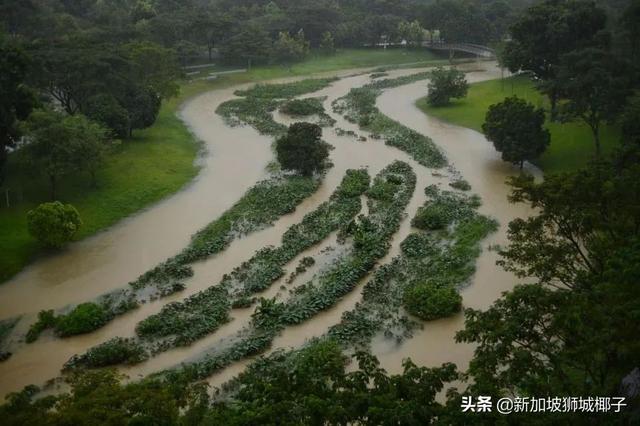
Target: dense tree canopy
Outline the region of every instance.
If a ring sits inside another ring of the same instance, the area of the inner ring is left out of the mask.
[[[488,140],[492,141],[497,151],[501,153],[503,160],[516,164],[522,168],[524,162],[534,160],[540,156],[550,143],[550,132],[544,128],[545,116],[544,110],[540,108],[536,109],[533,105],[528,103],[524,100],[514,96],[507,98],[501,103],[490,106],[483,124],[482,129]]]
[[[530,72],[541,81],[552,102],[552,115],[555,115],[555,107],[559,94],[554,81],[557,76],[562,56],[576,49],[592,46],[602,42],[597,36],[605,27],[606,17],[604,10],[597,8],[593,2],[578,0],[545,0],[529,8],[510,28],[511,40],[506,44],[503,54],[503,62],[513,73],[522,70]]]
[[[25,83],[29,62],[29,58],[21,48],[0,34],[0,93],[3,93],[0,97],[0,186],[4,179],[4,166],[7,156],[7,149],[13,145],[20,134],[18,122],[25,119],[36,104],[36,95]]]
[[[289,128],[287,134],[283,136],[276,141],[276,150],[278,161],[284,169],[297,171],[304,175],[310,175],[315,172],[320,170],[324,167],[324,163],[328,156],[328,145],[321,140],[322,131],[321,127],[316,124],[301,122],[292,124]]]
[[[29,233],[45,246],[59,248],[70,242],[82,224],[78,211],[71,205],[57,202],[43,203],[36,208],[28,212],[27,218]]]
[[[428,86],[428,90],[427,101],[430,105],[438,107],[448,105],[452,98],[457,99],[467,96],[468,86],[464,72],[454,68],[446,69],[441,67],[431,72],[430,79]]]

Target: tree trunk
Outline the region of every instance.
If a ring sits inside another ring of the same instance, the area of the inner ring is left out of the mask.
[[[599,131],[599,124],[597,123],[590,126],[593,134],[595,147],[596,155],[597,158],[600,158],[601,154],[601,145]]]
[[[50,187],[50,193],[51,201],[55,201],[56,199],[56,176],[54,175],[49,175]]]
[[[557,111],[558,95],[556,91],[557,90],[551,90],[550,94],[549,95],[551,107],[550,116],[550,121],[554,122],[557,121]]]

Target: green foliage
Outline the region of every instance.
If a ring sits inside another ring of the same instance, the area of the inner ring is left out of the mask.
[[[618,390],[621,382],[635,367],[640,348],[632,330],[624,325],[634,321],[640,296],[636,285],[640,262],[637,216],[639,172],[637,160],[626,161],[596,161],[588,168],[569,174],[547,176],[543,182],[535,183],[532,176],[520,176],[511,180],[514,189],[511,200],[526,203],[536,213],[530,218],[513,220],[509,226],[509,246],[502,250],[500,264],[527,282],[506,293],[485,311],[467,309],[464,330],[458,333],[456,340],[479,345],[469,369],[473,382],[468,389],[469,394],[480,391],[493,395],[509,391],[550,393],[564,388],[569,393],[607,394]],[[563,416],[550,416],[549,421],[564,421]]]
[[[294,99],[289,101],[285,103],[280,107],[280,111],[286,114],[296,117],[300,117],[324,113],[324,108],[321,99],[317,98],[307,98],[305,99]]]
[[[411,22],[403,21],[398,25],[398,35],[405,40],[406,40],[409,46],[417,47],[421,45],[423,41],[425,33],[425,29],[421,25],[419,21],[416,20]]]
[[[578,48],[595,44],[598,38],[596,35],[605,28],[606,18],[606,13],[593,2],[582,2],[578,1],[562,2],[547,0],[533,5],[517,19],[511,28],[511,40],[506,43],[502,56],[502,61],[512,73],[524,70],[531,72],[536,77],[546,83],[542,86],[551,99],[551,115],[554,120],[556,112],[556,104],[559,94],[558,87],[552,82],[556,77],[563,55]]]
[[[500,152],[503,160],[523,166],[524,161],[536,160],[544,151],[550,142],[550,132],[544,128],[545,114],[542,108],[537,109],[531,104],[515,96],[506,98],[503,102],[490,106],[486,116],[485,123],[481,126],[486,138],[492,141],[496,150]]]
[[[127,339],[116,337],[105,342],[91,349],[81,356],[73,356],[64,366],[65,369],[82,368],[98,368],[107,366],[120,364],[127,365],[135,364],[145,360],[149,357],[144,348],[132,339]]]
[[[497,229],[497,223],[477,213],[478,204],[474,197],[444,192],[440,193],[436,186],[425,188],[426,195],[431,199],[426,202],[425,207],[435,202],[446,200],[443,204],[450,204],[449,215],[453,220],[449,229],[439,232],[426,232],[412,233],[400,244],[401,255],[377,269],[373,277],[364,287],[361,300],[353,310],[343,313],[340,323],[330,328],[329,335],[348,347],[368,347],[375,336],[382,332],[386,338],[393,338],[398,343],[411,336],[413,331],[419,324],[406,316],[401,308],[405,305],[405,295],[413,288],[429,283],[437,283],[439,288],[455,290],[467,283],[473,274],[476,260],[480,253],[480,242],[490,233]]]
[[[463,191],[467,191],[471,190],[471,186],[466,180],[462,179],[458,179],[448,184],[453,188],[456,189]]]
[[[640,93],[636,93],[629,101],[621,117],[621,123],[622,131],[625,143],[640,145]]]
[[[228,125],[233,126],[237,126],[245,123],[255,128],[262,134],[267,135],[280,135],[286,133],[286,126],[276,122],[273,118],[272,114],[279,106],[282,102],[267,98],[262,98],[246,97],[248,98],[234,99],[226,102],[219,105],[216,112],[223,117]]]
[[[155,122],[159,113],[161,105],[161,97],[152,89],[142,87],[130,87],[123,96],[123,107],[128,111],[129,119],[129,137],[134,129],[143,129],[152,126]]]
[[[260,304],[266,309],[263,315],[261,307],[254,323],[259,326],[241,330],[231,344],[208,355],[200,361],[184,365],[176,371],[165,371],[163,375],[180,377],[186,380],[197,380],[205,377],[237,360],[262,352],[267,348],[278,333],[287,325],[300,323],[335,304],[338,300],[354,288],[357,284],[389,249],[389,241],[398,228],[403,217],[403,212],[414,191],[416,178],[410,166],[401,162],[394,162],[383,170],[375,179],[374,186],[382,184],[391,180],[399,183],[388,189],[394,192],[394,197],[370,201],[368,222],[374,225],[363,229],[357,225],[362,232],[361,244],[321,273],[319,277],[311,282],[301,286],[286,302],[265,301]],[[365,171],[352,172],[350,187],[354,181],[361,181],[356,186],[364,188],[364,180],[368,178]],[[297,241],[286,234],[282,241]],[[308,222],[302,221],[313,230],[315,222]],[[360,210],[358,206],[351,215]],[[270,252],[263,250],[258,252],[258,258],[261,252]],[[359,201],[359,196],[354,198]]]
[[[322,38],[319,47],[320,51],[325,54],[334,54],[336,49],[335,48],[335,41],[333,36],[331,32],[326,31],[322,34]]]
[[[83,106],[83,113],[90,119],[100,124],[109,129],[113,137],[123,139],[129,136],[129,131],[131,127],[130,119],[128,111],[119,104],[116,98],[108,94],[99,94],[88,99],[86,106]]]
[[[21,134],[17,121],[26,119],[37,102],[35,93],[24,84],[26,79],[29,66],[29,58],[19,45],[7,37],[0,33],[0,74],[2,78],[0,82],[0,91],[2,95],[0,102],[1,113],[0,118],[0,185],[4,182],[5,174],[5,165],[7,158],[7,148],[11,147]]]
[[[211,332],[230,320],[228,313],[230,309],[227,290],[223,287],[213,286],[206,290],[196,294],[179,303],[175,302],[165,305],[160,313],[152,315],[137,324],[135,333],[143,339],[154,339],[165,338],[155,345],[154,352],[158,352],[170,347],[181,346],[187,346],[207,333]]]
[[[80,304],[66,314],[56,316],[53,310],[41,311],[38,315],[38,319],[29,329],[25,339],[27,343],[35,342],[42,331],[49,328],[53,328],[57,336],[61,337],[65,337],[92,332],[100,328],[113,318],[116,313],[123,313],[118,310],[128,311],[134,307],[121,304],[115,307],[106,304],[100,304],[89,302]]]
[[[309,176],[316,172],[320,172],[324,167],[325,161],[329,155],[329,145],[321,141],[322,129],[316,124],[302,122],[292,124],[289,128],[287,134],[279,138],[276,142],[276,148],[277,158],[283,169],[288,170],[294,170],[305,176]]]
[[[423,320],[428,321],[450,316],[455,313],[460,311],[462,304],[462,298],[454,288],[441,286],[435,283],[428,282],[416,285],[406,289],[404,293],[404,305],[408,312]]]
[[[65,205],[57,201],[55,202],[42,204],[27,213],[27,222],[29,233],[44,245],[50,247],[60,248],[72,240],[82,223],[80,216],[75,207],[69,204]]]
[[[62,425],[67,424],[86,425],[109,424],[114,425],[137,424],[149,424],[167,426],[179,424],[180,417],[194,421],[200,416],[208,401],[204,387],[200,385],[188,385],[181,383],[163,383],[152,380],[146,380],[124,383],[124,376],[119,375],[115,370],[103,369],[95,371],[83,372],[71,375],[66,379],[71,388],[66,392],[41,398],[35,397],[39,389],[32,385],[19,392],[10,395],[5,403],[0,408],[0,415],[5,425],[14,426],[29,424],[37,424]]]
[[[150,316],[139,323],[136,328],[141,343],[153,353],[161,352],[176,346],[185,346],[214,331],[223,324],[230,320],[229,315],[230,308],[248,307],[254,302],[250,295],[265,289],[284,274],[283,266],[309,247],[320,242],[332,232],[346,225],[360,210],[360,197],[369,187],[369,177],[366,170],[348,170],[341,184],[327,202],[305,216],[301,222],[292,226],[283,234],[281,246],[277,248],[267,247],[257,251],[252,258],[226,275],[218,286],[213,286],[182,301],[168,304],[157,314]],[[160,270],[151,271],[141,278],[148,280],[176,279],[181,270],[174,272],[168,272]],[[309,261],[306,257],[301,265],[310,265]],[[268,197],[269,205],[273,204],[274,197]],[[231,289],[236,297],[231,303]],[[162,273],[169,273],[167,277],[156,275]],[[142,281],[135,285],[143,285]]]
[[[467,95],[468,89],[468,84],[466,80],[464,72],[453,68],[447,69],[440,67],[430,73],[430,80],[428,86],[427,102],[432,106],[441,107],[449,104],[452,98],[457,99],[463,98]]]
[[[443,387],[445,382],[458,376],[452,363],[436,369],[420,368],[409,361],[403,362],[403,374],[387,375],[374,356],[363,352],[358,352],[354,357],[358,363],[358,368],[350,373],[346,371],[347,360],[342,353],[340,346],[331,340],[312,341],[304,348],[289,352],[278,351],[266,358],[257,360],[230,385],[235,401],[216,404],[207,414],[203,424],[272,424],[275,418],[279,424],[313,424],[320,419],[329,424],[382,424],[387,423],[428,424],[443,412],[441,404],[434,402],[433,398]]]
[[[508,96],[516,96],[538,107],[543,107],[548,116],[544,127],[549,130],[551,137],[551,143],[542,155],[536,160],[536,164],[546,173],[555,173],[576,170],[585,166],[592,160],[593,154],[592,150],[585,149],[585,142],[593,138],[592,133],[588,126],[579,121],[573,122],[561,122],[549,120],[549,101],[535,87],[535,81],[526,76],[516,76],[503,79],[499,79],[470,84],[469,95],[462,101],[453,103],[449,106],[440,108],[429,107],[424,98],[417,102],[418,107],[427,114],[448,122],[473,129],[480,132],[490,106],[504,101]],[[618,125],[609,125],[605,123],[600,130],[603,155],[610,154],[620,143],[621,136]]]
[[[603,122],[614,122],[620,114],[623,109],[627,99],[632,92],[634,78],[626,62],[609,52],[602,49],[587,48],[569,53],[564,57],[554,85],[558,87],[563,97],[566,101],[561,104],[560,112],[563,119],[573,119],[578,118],[586,123],[592,131],[597,156],[601,154],[600,127]]]
[[[290,99],[307,93],[311,93],[327,87],[332,83],[338,80],[337,78],[319,78],[317,79],[306,79],[291,83],[269,84],[258,84],[249,89],[243,90],[238,90],[234,93],[238,96],[254,98],[285,99]]]
[[[268,33],[260,26],[250,24],[243,27],[241,31],[227,39],[220,50],[226,61],[234,64],[245,65],[249,62],[249,65],[263,63],[267,61],[271,52],[272,47],[272,43]]]
[[[295,36],[291,36],[288,32],[280,32],[277,39],[274,41],[271,54],[276,61],[280,63],[286,64],[304,59],[309,54],[309,44],[304,37],[304,33],[301,29]]]
[[[88,333],[100,328],[110,320],[110,313],[104,306],[89,302],[80,304],[67,314],[56,317],[55,328],[56,334],[62,337]]]
[[[419,209],[412,221],[412,225],[420,229],[427,230],[436,230],[443,229],[450,225],[452,222],[466,220],[474,214],[473,209],[477,208],[480,202],[478,196],[468,197],[453,192],[445,191],[440,192],[435,188],[428,187],[425,192],[433,199]]]
[[[25,340],[27,343],[31,343],[37,340],[41,332],[47,329],[55,326],[56,319],[53,310],[49,310],[45,311],[40,311],[38,314],[38,319],[35,323],[31,325],[26,335]]]
[[[24,126],[25,133],[32,139],[19,153],[24,163],[47,178],[50,186],[51,201],[56,200],[58,179],[79,169],[89,171],[95,183],[95,172],[102,162],[107,141],[105,129],[99,125],[88,120],[83,115],[67,116],[56,111],[37,110],[30,115]]]
[[[292,212],[301,201],[316,190],[319,184],[317,180],[309,178],[296,176],[288,176],[273,178],[260,182],[247,191],[241,199],[218,219],[208,225],[193,236],[189,246],[176,256],[151,269],[129,284],[136,290],[140,290],[146,287],[153,286],[164,288],[172,288],[193,275],[193,271],[189,264],[206,258],[223,250],[239,235],[244,235],[271,224],[275,220],[282,215]]]
[[[347,120],[357,124],[362,128],[371,132],[380,137],[384,138],[386,144],[400,149],[410,154],[416,161],[425,166],[437,168],[442,167],[446,164],[446,160],[441,152],[429,138],[404,126],[380,113],[375,105],[376,99],[383,89],[395,87],[407,84],[427,78],[430,73],[418,73],[398,78],[377,80],[361,88],[354,88],[345,96],[334,101],[333,106],[334,112],[344,115]]]

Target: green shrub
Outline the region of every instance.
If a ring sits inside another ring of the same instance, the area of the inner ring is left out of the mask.
[[[450,223],[450,219],[446,207],[440,204],[431,204],[420,208],[419,208],[415,216],[412,221],[412,225],[417,228],[425,230],[435,230],[444,229]]]
[[[423,258],[436,251],[435,246],[436,242],[431,239],[429,234],[425,233],[413,233],[408,236],[400,245],[402,253],[409,258]]]
[[[72,240],[82,223],[78,211],[70,204],[64,204],[57,201],[49,203],[44,203],[27,213],[27,220],[28,230],[30,234],[43,244],[50,247],[61,247]]]
[[[92,348],[81,356],[75,356],[68,361],[65,365],[65,369],[79,367],[96,368],[120,364],[132,365],[143,361],[148,358],[148,354],[141,345],[140,345],[133,339],[128,339],[117,337]]]
[[[284,170],[294,170],[305,176],[309,176],[322,169],[329,154],[329,145],[321,140],[322,130],[317,124],[307,123],[295,123],[289,127],[287,134],[276,141],[276,151],[278,160]]]
[[[58,335],[63,337],[87,333],[91,332],[101,327],[110,320],[110,313],[102,306],[92,302],[88,302],[79,305],[66,315],[59,316],[56,320],[55,330]]]
[[[449,184],[452,188],[457,189],[463,191],[468,191],[471,189],[471,185],[465,180],[464,179],[460,179],[455,181],[454,181]]]
[[[41,332],[48,328],[54,327],[56,319],[53,310],[45,310],[38,312],[38,319],[35,323],[31,325],[26,335],[25,341],[28,343],[34,342],[39,336]]]
[[[449,104],[451,98],[463,98],[467,95],[468,89],[468,84],[466,80],[464,72],[453,68],[447,69],[440,67],[431,72],[430,79],[428,86],[429,92],[427,98],[428,105],[439,107]]]
[[[324,112],[324,108],[320,99],[316,98],[308,98],[306,99],[295,99],[288,101],[281,106],[280,109],[281,112],[292,116],[307,116],[317,114]]]
[[[446,286],[440,286],[436,284],[428,282],[411,287],[405,290],[403,298],[405,309],[410,313],[423,320],[427,321],[447,317],[455,313],[460,311],[462,304],[462,298],[454,288]]]

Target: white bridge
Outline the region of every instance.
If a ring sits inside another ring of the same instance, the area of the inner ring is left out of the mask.
[[[432,50],[444,50],[449,51],[451,55],[455,51],[457,51],[475,55],[479,57],[488,58],[492,59],[496,57],[496,51],[486,46],[469,43],[457,43],[435,42],[423,42],[422,46]]]

